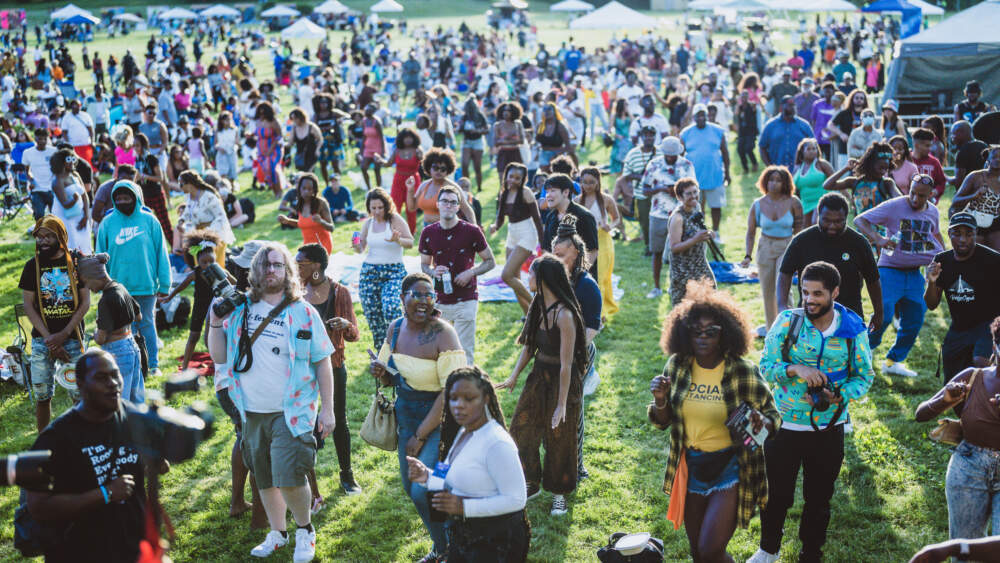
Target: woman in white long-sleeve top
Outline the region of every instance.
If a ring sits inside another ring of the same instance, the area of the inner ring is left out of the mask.
[[[433,517],[436,511],[447,517],[446,528],[448,539],[447,562],[454,563],[489,561],[501,563],[522,562],[526,560],[530,541],[530,530],[525,511],[526,499],[526,483],[515,443],[505,429],[503,414],[488,375],[476,367],[456,369],[448,378],[444,394],[447,408],[443,411],[439,463],[432,470],[416,458],[408,457],[410,481],[429,487]]]

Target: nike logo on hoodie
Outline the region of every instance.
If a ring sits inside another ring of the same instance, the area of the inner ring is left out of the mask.
[[[128,227],[125,227],[120,230],[115,239],[116,244],[121,245],[125,244],[143,233],[142,232],[139,226],[132,226]]]

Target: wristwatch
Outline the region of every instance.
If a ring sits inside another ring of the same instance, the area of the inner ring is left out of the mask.
[[[958,544],[959,548],[959,555],[966,559],[970,554],[970,546],[968,542],[964,541],[960,541]]]

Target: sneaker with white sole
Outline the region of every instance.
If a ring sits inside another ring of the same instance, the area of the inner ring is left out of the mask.
[[[583,386],[583,395],[586,396],[592,395],[596,390],[601,381],[600,375],[597,375],[596,371],[591,371],[585,379]]]
[[[895,362],[890,365],[886,361],[882,366],[883,373],[907,377],[917,377],[919,374],[915,371],[908,368],[901,362]]]
[[[550,514],[554,516],[563,515],[567,513],[568,509],[567,502],[564,495],[557,495],[559,494],[553,496]]]
[[[663,293],[661,289],[660,288],[656,288],[654,287],[646,296],[647,299],[655,299],[661,297]]]
[[[758,549],[751,558],[747,559],[747,563],[773,563],[777,562],[779,558],[779,554],[771,554],[767,552],[762,549]]]
[[[255,557],[268,557],[278,549],[288,544],[288,538],[280,532],[272,529],[267,535],[262,543],[258,545],[251,550],[251,555]]]
[[[315,557],[315,541],[316,537],[315,528],[311,533],[308,529],[302,528],[297,528],[295,535],[295,548],[293,558],[294,563],[310,563]]]

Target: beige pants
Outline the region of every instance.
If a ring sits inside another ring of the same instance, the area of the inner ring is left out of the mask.
[[[467,357],[468,365],[473,365],[475,346],[476,320],[478,308],[478,300],[470,300],[452,304],[437,304],[437,308],[442,312],[441,317],[451,323],[457,332],[461,345]]]
[[[777,313],[776,283],[780,261],[792,237],[782,238],[773,238],[762,235],[759,241],[756,260],[758,268],[761,290],[763,298],[766,322],[766,328],[770,328],[776,317]]]

